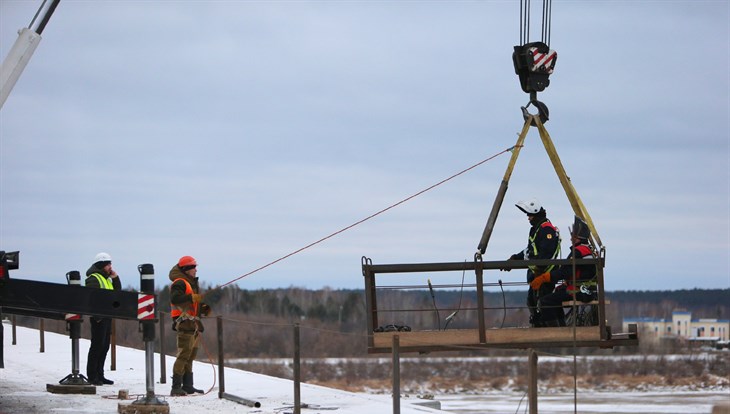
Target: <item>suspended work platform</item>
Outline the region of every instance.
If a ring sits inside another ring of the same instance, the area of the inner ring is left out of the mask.
[[[487,327],[487,315],[508,311],[504,303],[485,303],[485,288],[498,286],[498,283],[484,283],[484,272],[490,270],[527,268],[528,262],[511,261],[426,263],[404,264],[373,264],[369,258],[363,258],[362,267],[365,285],[369,353],[388,353],[392,351],[393,336],[398,334],[401,352],[420,352],[464,350],[470,348],[511,348],[515,349],[565,347],[571,346],[611,348],[617,346],[638,346],[638,336],[636,326],[629,326],[629,333],[614,333],[606,323],[605,312],[606,300],[603,293],[603,258],[583,259],[531,260],[529,265],[572,265],[593,264],[598,268],[598,300],[592,305],[574,303],[572,307],[593,306],[598,314],[596,326],[573,326],[542,328],[514,327]],[[404,315],[424,312],[431,314],[439,310],[426,306],[417,309],[393,308],[378,308],[378,290],[402,289],[427,291],[431,287],[420,284],[402,285],[396,287],[385,285],[379,288],[376,282],[376,275],[415,274],[414,279],[424,280],[423,275],[443,272],[467,272],[474,275],[474,280],[461,286],[467,288],[474,304],[454,309],[441,309],[439,311],[470,313],[477,316],[471,318],[475,323],[474,328],[442,329],[420,329],[416,326],[408,326],[406,330],[398,330],[396,325],[390,323],[394,320],[408,320]],[[382,325],[394,327],[389,331],[377,332]]]
[[[638,346],[637,326],[629,326],[629,333],[614,333],[607,324],[604,285],[605,247],[589,214],[566,172],[550,136],[539,115],[530,115],[523,106],[524,125],[512,150],[512,154],[472,262],[396,264],[373,264],[370,258],[362,258],[362,272],[365,279],[366,304],[369,353],[391,353],[394,336],[398,336],[399,348],[405,352],[422,352],[471,348],[508,348],[595,347]],[[485,253],[508,188],[509,181],[530,127],[535,127],[575,215],[585,222],[590,230],[589,243],[594,256],[590,259],[564,259],[483,261],[482,257]],[[503,327],[507,311],[525,310],[525,305],[508,307],[503,298],[502,303],[485,303],[486,288],[510,286],[527,285],[524,281],[503,284],[499,277],[489,277],[485,283],[485,271],[525,269],[529,266],[573,266],[573,277],[571,285],[576,287],[575,268],[582,265],[594,265],[596,269],[596,299],[591,305],[573,301],[563,305],[572,316],[569,326],[544,328]],[[456,288],[467,289],[467,304],[447,309],[437,309],[433,286],[429,278],[428,286],[408,282],[395,286],[377,286],[375,277],[387,274],[418,274],[414,279],[424,281],[426,275],[435,274],[443,275],[444,272],[460,272],[462,283],[438,285],[437,288]],[[378,303],[378,290],[421,290],[430,293],[433,305],[422,301],[419,308],[407,308],[402,304],[391,304],[387,308]],[[428,324],[430,329],[426,329],[423,316],[427,313],[434,315],[436,324]],[[463,284],[467,271],[474,275],[473,281]],[[440,311],[450,312],[441,326]],[[503,311],[502,323],[494,323],[500,318],[493,315]],[[447,328],[456,318],[460,321],[452,329]]]

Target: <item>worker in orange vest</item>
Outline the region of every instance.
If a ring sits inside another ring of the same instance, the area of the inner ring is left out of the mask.
[[[202,296],[199,291],[197,272],[197,261],[191,256],[182,256],[169,273],[169,278],[172,282],[170,289],[171,315],[173,319],[173,328],[177,333],[177,351],[176,360],[173,366],[173,378],[171,396],[182,396],[195,393],[202,393],[204,391],[193,387],[193,373],[192,366],[197,354],[199,335],[203,332],[204,328],[200,318],[209,314],[210,310],[209,306],[201,302]]]

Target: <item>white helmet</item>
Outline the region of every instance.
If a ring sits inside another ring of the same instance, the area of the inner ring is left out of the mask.
[[[536,198],[524,201],[519,201],[515,206],[528,215],[534,215],[540,212],[543,208],[540,203]]]
[[[94,259],[94,263],[107,261],[111,262],[112,260],[111,256],[107,253],[103,252],[101,252],[97,254]]]

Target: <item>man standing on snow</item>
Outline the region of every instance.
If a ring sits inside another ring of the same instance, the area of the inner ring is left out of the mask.
[[[190,256],[183,256],[170,271],[169,278],[172,282],[170,289],[171,313],[173,320],[173,328],[177,333],[177,357],[173,367],[173,382],[170,396],[182,396],[194,393],[203,393],[203,390],[194,388],[192,366],[197,354],[199,336],[204,330],[200,317],[207,316],[211,307],[201,302],[202,296],[199,291],[196,260]]]
[[[111,380],[104,377],[104,366],[106,357],[110,347],[112,319],[92,316],[90,318],[91,337],[87,360],[87,377],[90,383],[94,385],[110,385],[115,383]],[[85,287],[98,288],[110,290],[121,290],[121,283],[119,277],[112,267],[112,257],[107,253],[101,252],[96,255],[93,263],[86,273]]]

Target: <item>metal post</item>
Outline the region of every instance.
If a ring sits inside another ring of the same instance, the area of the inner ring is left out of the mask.
[[[294,379],[294,414],[301,414],[301,403],[300,384],[301,378],[300,355],[300,327],[298,323],[294,323],[294,359],[293,363]]]
[[[537,368],[538,357],[537,352],[533,349],[529,349],[528,364],[528,394],[529,414],[538,414],[537,401],[537,379],[538,375]]]
[[[223,394],[225,393],[224,366],[223,338],[223,325],[222,318],[220,315],[216,317],[217,331],[218,353],[218,361],[219,383],[219,392],[218,394],[219,398],[223,398]]]
[[[154,325],[155,321],[154,317],[158,315],[154,308],[153,318],[142,321],[143,340],[145,344],[146,385],[147,398],[154,398],[154,349],[155,329]],[[141,292],[147,294],[154,295],[154,268],[152,264],[143,264],[138,266],[138,270],[140,274],[141,281],[140,282]]]
[[[89,382],[87,378],[80,374],[80,352],[79,341],[81,337],[81,324],[83,320],[81,314],[66,314],[65,317],[67,329],[71,340],[72,354],[72,367],[71,374],[59,381],[59,387],[48,389],[52,392],[60,392],[64,389],[76,392],[85,393],[96,389]],[[81,276],[79,272],[74,270],[66,273],[67,283],[71,286],[81,287]]]
[[[394,334],[392,345],[392,355],[393,375],[392,382],[393,414],[400,414],[400,377],[399,354],[399,336]]]
[[[160,339],[159,338],[160,348],[160,383],[165,385],[166,381],[166,349],[165,342],[166,342],[164,317],[160,311],[159,323]]]
[[[12,345],[16,345],[17,344],[16,321],[16,316],[14,313],[11,318],[12,324]]]
[[[156,298],[154,292],[154,268],[152,264],[142,264],[137,267],[140,274],[140,293],[138,297],[138,318],[142,327],[143,339],[145,343],[146,396],[139,398],[130,405],[135,412],[143,412],[134,406],[144,406],[144,412],[150,412],[169,413],[169,404],[165,401],[160,400],[155,396],[154,385],[154,353],[155,331],[155,324],[158,314],[156,303]],[[132,412],[119,405],[119,412]],[[150,410],[150,406],[155,406],[154,411]]]
[[[110,371],[116,371],[116,320],[112,318],[111,323],[110,348],[111,350],[111,360]]]
[[[45,331],[44,326],[44,320],[43,318],[39,318],[39,327],[40,343],[40,347],[39,352],[44,354],[45,350],[45,346],[44,335]]]
[[[486,326],[484,314],[484,306],[485,308],[484,299],[483,272],[481,256],[479,254],[478,259],[475,258],[476,265],[475,265],[477,301],[478,313],[478,323],[479,339],[480,343],[486,343]]]

